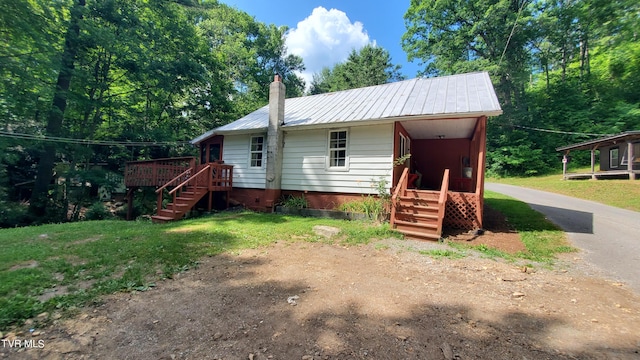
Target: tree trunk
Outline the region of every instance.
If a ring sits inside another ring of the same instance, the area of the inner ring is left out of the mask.
[[[59,136],[61,133],[64,114],[67,104],[67,95],[73,75],[75,60],[78,51],[79,43],[79,25],[82,18],[86,0],[78,0],[71,10],[71,17],[69,27],[66,35],[60,70],[58,76],[51,107],[47,116],[46,136]],[[41,216],[45,214],[47,202],[49,185],[51,180],[56,156],[56,150],[57,146],[52,141],[45,144],[38,165],[38,169],[33,191],[30,202],[30,212],[37,216]]]

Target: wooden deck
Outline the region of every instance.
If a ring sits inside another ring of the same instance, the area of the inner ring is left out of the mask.
[[[133,189],[140,187],[156,187],[157,201],[157,214],[151,218],[156,222],[165,222],[179,219],[185,216],[204,196],[208,195],[208,210],[212,209],[212,198],[214,192],[226,192],[228,201],[228,192],[233,188],[233,166],[216,162],[203,164],[198,164],[195,157],[183,157],[131,162],[127,163],[125,171],[125,184],[129,189],[128,196],[130,205],[133,200]]]
[[[640,170],[635,170],[631,171],[625,170],[613,170],[609,171],[603,171],[580,173],[567,173],[562,176],[564,180],[588,179],[592,179],[613,178],[627,178],[632,180],[640,178]]]

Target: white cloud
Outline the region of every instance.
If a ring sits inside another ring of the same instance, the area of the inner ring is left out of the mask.
[[[358,22],[352,23],[345,13],[336,9],[328,10],[321,6],[314,9],[311,15],[297,24],[297,27],[290,30],[287,35],[286,44],[289,54],[299,55],[303,58],[306,70],[301,74],[309,86],[311,82],[313,73],[321,71],[323,67],[330,67],[339,62],[345,61],[352,49],[358,50],[370,42],[369,36],[364,29],[362,23]]]

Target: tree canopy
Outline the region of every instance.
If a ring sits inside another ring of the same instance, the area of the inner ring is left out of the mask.
[[[640,8],[636,1],[627,0],[612,2],[601,0],[412,0],[405,16],[407,30],[403,37],[403,46],[409,58],[420,60],[424,75],[450,74],[480,70],[489,71],[505,114],[490,121],[488,132],[488,166],[493,173],[517,175],[545,173],[561,165],[555,147],[589,139],[594,134],[608,134],[640,129],[640,103],[637,91],[633,90],[640,76],[638,45],[638,33],[640,29]],[[584,164],[584,159],[578,156],[575,164]]]
[[[316,94],[382,84],[400,80],[404,78],[400,71],[400,66],[392,64],[390,55],[388,51],[380,47],[369,44],[358,50],[352,50],[345,62],[339,63],[332,68],[324,67],[321,72],[313,75],[310,91],[311,94]]]
[[[17,183],[27,183],[35,177],[31,206],[33,215],[58,221],[66,217],[66,205],[71,196],[64,186],[50,186],[55,177],[56,184],[85,183],[90,171],[79,171],[98,164],[110,171],[121,172],[125,160],[174,156],[194,152],[184,143],[196,135],[233,120],[266,104],[268,100],[268,85],[275,73],[282,74],[290,96],[302,95],[305,83],[294,71],[304,70],[302,58],[287,54],[284,42],[287,28],[264,24],[243,12],[215,1],[75,0],[7,0],[0,3],[0,73],[5,80],[0,85],[0,112],[2,116],[0,151],[0,197],[16,200],[28,195],[13,186]],[[97,146],[78,141],[85,139],[118,142],[117,146]],[[77,141],[35,141],[31,138],[43,136]],[[146,142],[150,146],[126,146]]]

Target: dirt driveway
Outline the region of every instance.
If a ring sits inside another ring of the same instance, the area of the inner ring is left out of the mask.
[[[553,269],[535,268],[472,256],[459,259],[433,259],[418,251],[443,245],[405,240],[385,240],[364,246],[345,247],[341,245],[303,242],[282,242],[270,247],[202,259],[198,268],[161,282],[151,291],[117,294],[107,298],[103,305],[85,309],[75,318],[55,321],[53,325],[35,331],[32,338],[28,332],[15,334],[17,338],[42,340],[40,348],[17,349],[0,348],[0,357],[15,359],[444,359],[640,359],[640,298],[622,285],[593,276],[592,269],[573,254]]]

